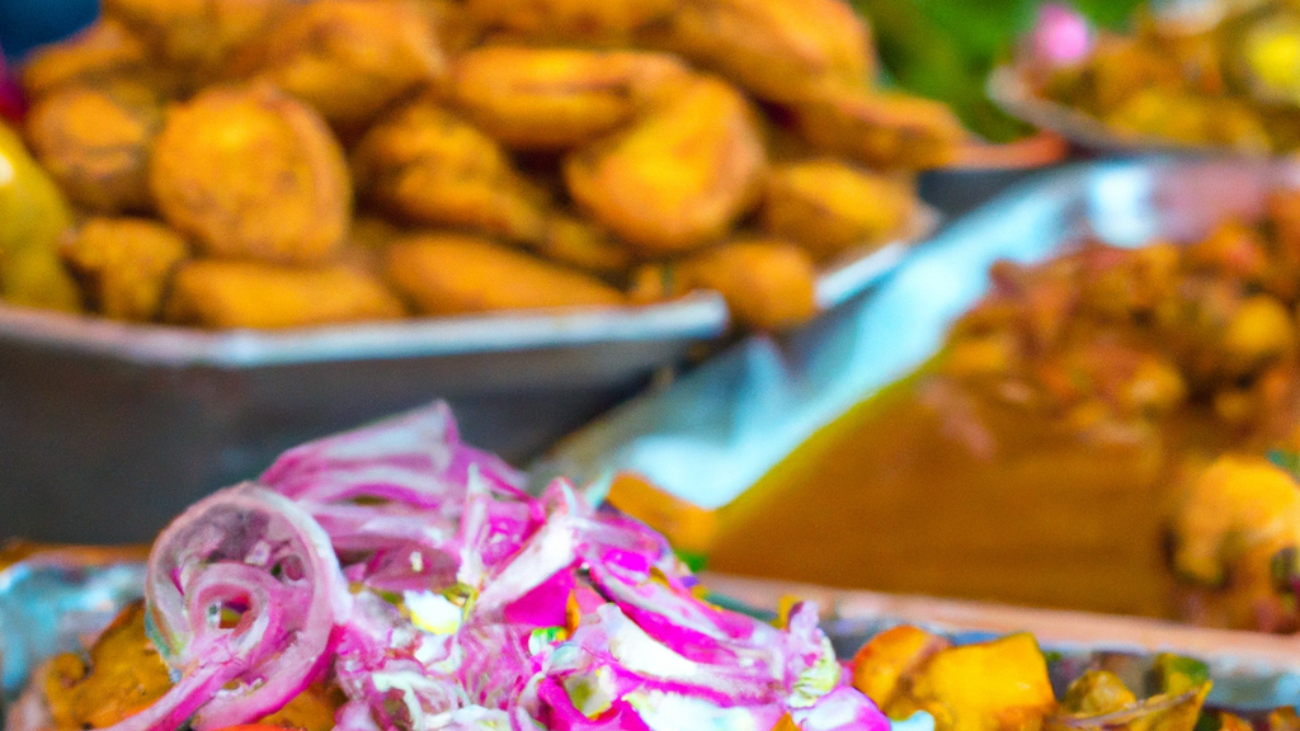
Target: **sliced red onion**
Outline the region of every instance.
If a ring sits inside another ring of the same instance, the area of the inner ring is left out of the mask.
[[[182,681],[149,710],[118,725],[124,728],[170,731],[198,711],[191,725],[198,731],[248,723],[279,709],[321,674],[329,660],[335,624],[347,616],[350,597],[326,533],[295,502],[254,484],[225,489],[195,504],[171,524],[156,541],[149,560],[146,589],[151,631],[165,661],[182,675]],[[231,627],[222,627],[230,613],[239,615]]]

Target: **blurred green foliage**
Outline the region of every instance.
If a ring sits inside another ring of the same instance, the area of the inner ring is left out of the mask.
[[[1006,142],[1028,134],[1032,129],[1002,113],[985,95],[985,79],[996,64],[1009,58],[1016,43],[1031,27],[1041,0],[850,0],[871,22],[884,70],[897,87],[949,103],[969,128],[992,142]],[[1121,28],[1142,0],[1075,0],[1072,4],[1097,25],[1112,28]]]

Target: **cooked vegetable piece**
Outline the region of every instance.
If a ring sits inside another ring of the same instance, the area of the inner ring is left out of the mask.
[[[942,103],[899,94],[847,88],[829,90],[797,103],[794,110],[799,129],[812,145],[824,153],[845,156],[872,167],[888,169],[929,169],[950,163],[966,133],[952,112]]]
[[[717,80],[703,76],[686,85],[629,128],[574,152],[565,162],[565,177],[571,197],[591,216],[648,257],[685,252],[722,238],[733,223],[755,202],[767,160],[754,109],[737,91]]]
[[[409,222],[458,227],[518,241],[540,241],[546,228],[544,195],[521,176],[499,143],[426,97],[413,102],[389,116],[370,129],[353,152],[352,165],[357,184],[377,206]]]
[[[430,234],[406,238],[391,245],[387,253],[387,274],[397,289],[414,302],[420,311],[429,314],[447,315],[486,311],[589,306],[615,306],[626,302],[623,294],[593,277],[552,264],[481,238],[452,234]]]
[[[465,5],[472,20],[490,32],[524,40],[605,45],[630,43],[645,28],[668,21],[682,4],[682,0],[467,0]]]
[[[171,322],[211,328],[283,328],[368,320],[392,319],[404,315],[404,309],[399,300],[376,278],[344,264],[317,268],[296,268],[251,261],[198,260],[185,263],[176,274],[172,291],[165,306],[165,318]]]
[[[170,228],[146,219],[116,218],[92,218],[83,224],[63,250],[63,258],[78,279],[90,309],[115,319],[131,321],[148,321],[156,319],[161,311],[164,294],[177,267],[188,255],[187,243]]]
[[[92,211],[101,213],[148,212],[153,205],[149,187],[148,171],[156,140],[163,126],[162,102],[154,91],[137,83],[124,81],[102,86],[65,86],[42,97],[32,108],[26,121],[26,134],[37,158],[75,203]]]
[[[123,22],[163,59],[192,76],[191,85],[218,79],[233,55],[256,41],[263,32],[274,27],[285,11],[295,6],[293,0],[104,0],[103,12],[106,17]]]
[[[1121,710],[1137,703],[1137,698],[1114,672],[1102,670],[1089,670],[1071,684],[1062,702],[1063,711],[1083,715],[1101,715]]]
[[[888,710],[899,696],[909,691],[914,674],[937,653],[948,648],[951,644],[944,638],[914,626],[901,625],[875,635],[852,658],[853,686],[871,698],[880,708]]]
[[[178,229],[194,237],[201,251],[213,256],[247,258],[283,263],[316,263],[329,260],[338,254],[350,224],[352,190],[343,152],[321,117],[310,107],[266,84],[212,88],[169,112],[164,129],[158,139],[150,170],[150,185],[162,216]]]

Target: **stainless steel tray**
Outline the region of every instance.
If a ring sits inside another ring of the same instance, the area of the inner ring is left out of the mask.
[[[930,358],[941,344],[949,325],[986,291],[988,266],[1001,258],[1031,263],[1045,258],[1086,234],[1120,246],[1138,246],[1158,235],[1178,241],[1201,235],[1225,215],[1260,216],[1266,192],[1283,180],[1296,181],[1297,169],[1280,163],[1150,158],[1070,166],[1022,183],[979,210],[949,226],[917,251],[867,296],[837,310],[806,329],[782,338],[750,337],[664,390],[634,400],[562,441],[532,469],[536,480],[557,473],[590,482],[618,469],[640,472],[671,492],[706,507],[720,507],[740,495],[818,429]]]
[[[556,439],[645,387],[655,373],[682,365],[694,347],[718,340],[731,326],[725,302],[716,293],[699,292],[676,301],[646,307],[495,314],[269,332],[209,332],[156,325],[138,325],[0,306],[0,538],[19,536],[48,541],[114,543],[149,541],[170,517],[208,491],[253,476],[282,451],[296,444],[439,398],[452,404],[468,441],[517,462],[530,459]],[[828,309],[841,305],[886,275],[935,224],[935,213],[922,209],[898,243],[851,253],[822,272],[817,287],[818,304]]]
[[[1300,641],[1247,633],[1199,630],[1153,621],[1064,612],[1012,608],[980,603],[830,590],[821,587],[755,581],[723,576],[704,576],[705,584],[728,602],[757,615],[775,608],[782,596],[792,595],[817,601],[824,612],[823,626],[841,658],[850,657],[867,639],[883,629],[903,623],[916,624],[952,637],[957,642],[977,641],[1013,631],[1031,631],[1054,657],[1050,669],[1058,692],[1084,668],[1096,661],[1122,659],[1126,668],[1147,668],[1155,652],[1174,651],[1207,661],[1216,684],[1207,703],[1212,706],[1242,712],[1259,711],[1300,703]],[[0,731],[4,724],[4,703],[17,697],[35,667],[55,653],[81,649],[128,602],[141,597],[143,564],[95,551],[75,550],[42,555],[0,571]]]
[[[1024,68],[1013,65],[1003,65],[992,72],[987,83],[987,91],[990,98],[1009,114],[1042,129],[1049,130],[1082,147],[1092,150],[1124,154],[1155,153],[1183,153],[1204,156],[1233,156],[1250,159],[1261,159],[1268,156],[1264,153],[1217,145],[1197,145],[1178,143],[1155,136],[1122,134],[1095,117],[1077,108],[1039,96],[1026,75]]]

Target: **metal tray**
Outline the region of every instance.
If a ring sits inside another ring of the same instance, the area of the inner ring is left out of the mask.
[[[1081,147],[1092,150],[1129,155],[1144,153],[1180,153],[1204,156],[1232,156],[1250,159],[1261,159],[1269,157],[1266,153],[1219,145],[1198,145],[1172,142],[1159,136],[1123,134],[1082,110],[1038,95],[1024,68],[1016,65],[1003,65],[992,72],[987,83],[987,92],[990,98],[1007,113],[1040,128],[1052,131]]]
[[[1042,260],[1087,234],[1119,246],[1138,246],[1157,236],[1183,242],[1204,234],[1225,215],[1260,216],[1266,192],[1282,181],[1296,181],[1300,170],[1281,163],[1147,158],[1075,165],[1021,183],[978,211],[953,223],[920,248],[868,294],[786,338],[750,337],[664,390],[633,400],[562,441],[531,469],[538,484],[551,475],[564,474],[581,481],[595,481],[616,470],[638,471],[670,492],[708,508],[722,507],[746,490],[821,427],[929,359],[941,345],[950,324],[986,292],[988,267],[1000,258],[1028,262]]]
[[[1216,683],[1207,704],[1240,712],[1263,711],[1300,702],[1300,640],[1237,632],[1197,630],[1159,622],[1076,613],[1012,608],[980,603],[830,590],[821,587],[755,581],[717,575],[703,577],[706,585],[727,603],[759,615],[776,607],[783,596],[792,595],[817,601],[824,612],[823,626],[841,658],[848,658],[874,633],[905,622],[949,635],[958,643],[981,640],[1009,632],[1031,631],[1054,657],[1049,668],[1058,693],[1083,669],[1102,660],[1112,667],[1147,668],[1155,652],[1172,651],[1206,660]],[[34,668],[54,653],[80,650],[126,603],[142,596],[143,565],[117,554],[89,549],[73,549],[41,555],[0,571],[0,731],[4,724],[4,704],[18,696]]]
[[[717,293],[700,292],[672,302],[642,307],[493,314],[267,332],[245,331],[210,332],[157,325],[131,325],[94,318],[0,306],[0,540],[13,535],[48,541],[108,543],[147,542],[172,516],[210,490],[256,475],[279,453],[299,443],[440,398],[452,404],[468,441],[518,463],[532,458],[553,441],[646,387],[656,373],[681,366],[696,346],[717,341],[731,327],[727,306]],[[822,271],[816,292],[820,306],[833,310],[887,274],[936,225],[936,214],[923,208],[898,241],[879,248],[852,252]]]

